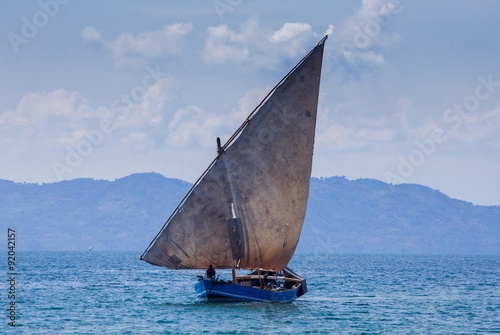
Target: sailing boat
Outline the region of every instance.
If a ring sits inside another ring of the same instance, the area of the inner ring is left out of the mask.
[[[232,280],[221,280],[217,277],[199,276],[195,286],[198,298],[227,298],[248,301],[271,302],[290,302],[307,292],[306,280],[287,267],[299,240],[305,215],[309,190],[318,99],[325,36],[268,94],[223,146],[217,137],[217,156],[184,197],[142,255],[141,259],[151,264],[173,269],[207,269],[212,265],[214,269],[232,269]],[[236,269],[245,269],[250,271],[248,275],[236,276]]]

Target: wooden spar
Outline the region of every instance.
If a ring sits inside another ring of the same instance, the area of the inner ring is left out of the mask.
[[[224,151],[224,150],[221,145],[221,141],[219,137],[218,136],[216,140],[217,144],[217,151],[218,155],[221,155]]]
[[[234,268],[232,268],[232,276],[233,284],[237,284],[236,269]]]

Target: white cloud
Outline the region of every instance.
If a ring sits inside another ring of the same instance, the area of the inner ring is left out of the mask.
[[[178,83],[173,77],[164,77],[148,88],[144,88],[145,92],[141,100],[128,102],[122,100],[114,107],[110,106],[92,107],[90,102],[78,92],[59,89],[48,92],[28,92],[22,97],[14,111],[7,111],[0,114],[0,143],[4,145],[4,150],[21,152],[32,150],[60,150],[67,146],[74,146],[91,132],[99,129],[101,122],[111,122],[113,131],[106,135],[106,144],[127,146],[134,151],[142,151],[151,148],[154,144],[161,143],[166,136],[166,128],[176,106]]]
[[[457,142],[452,146],[457,148],[464,144],[473,145],[481,144],[483,149],[489,148],[496,149],[500,148],[500,105],[495,108],[487,111],[479,111],[472,114],[467,118],[455,129],[452,127],[448,126],[446,133],[449,142]]]
[[[57,89],[50,92],[41,91],[39,92],[27,92],[21,99],[17,106],[16,111],[9,111],[0,115],[0,125],[13,125],[40,128],[47,126],[55,127],[61,120],[71,121],[73,125],[84,119],[95,117],[96,113],[91,107],[88,101],[77,92],[70,92],[63,89]]]
[[[393,121],[388,118],[382,117],[376,117],[352,119],[348,118],[343,120],[337,119],[328,120],[326,116],[319,121],[323,124],[318,125],[317,138],[316,142],[319,149],[324,150],[353,150],[363,148],[367,148],[380,143],[388,143],[394,140],[397,134],[392,125]]]
[[[165,147],[166,139],[170,134],[169,125],[175,117],[175,112],[179,107],[181,103],[178,98],[179,83],[174,77],[166,77],[161,79],[153,85],[148,88],[142,96],[142,100],[132,105],[113,111],[113,125],[114,129],[111,138],[116,144],[134,152],[145,152],[163,147]]]
[[[114,41],[106,41],[102,39],[101,33],[93,27],[89,26],[85,27],[81,34],[84,43],[99,42],[108,48],[112,53],[117,67],[136,66],[143,66],[152,60],[156,60],[171,56],[179,55],[182,51],[184,43],[184,37],[195,29],[191,23],[183,23],[181,22],[166,26],[159,30],[141,32],[137,34],[127,33],[122,33]]]
[[[323,35],[331,35],[334,31],[335,27],[333,25],[329,24],[327,29]]]
[[[167,145],[177,147],[182,146],[186,146],[190,144],[196,143],[204,147],[215,147],[214,143],[217,136],[216,130],[224,125],[224,117],[225,116],[207,112],[196,106],[190,106],[176,111],[171,121],[168,126],[168,135],[166,141]]]
[[[142,132],[133,131],[121,139],[121,145],[129,149],[134,152],[146,152],[153,148],[154,142],[146,133]]]
[[[369,129],[366,128],[358,130],[355,137],[362,140],[374,142],[385,142],[392,141],[395,136],[395,130],[391,128]]]
[[[90,102],[78,92],[71,92],[61,89],[48,92],[29,92],[21,99],[16,110],[0,113],[0,140],[5,152],[26,152],[33,150],[40,152],[67,152],[67,147],[75,148],[88,138],[88,134],[98,130],[101,123],[105,121],[111,123],[111,132],[104,134],[104,139],[94,146],[108,150],[124,150],[132,152],[143,153],[166,147],[184,148],[190,146],[208,148],[215,147],[215,137],[227,139],[267,92],[260,89],[251,89],[240,101],[240,108],[224,115],[206,111],[195,105],[183,106],[178,98],[179,84],[173,77],[164,77],[146,89],[140,101],[135,101],[131,104],[122,101],[114,107],[108,106],[92,107]]]
[[[390,0],[363,0],[361,8],[341,25],[337,28],[332,36],[332,46],[328,48],[339,61],[345,60],[347,68],[352,71],[366,71],[373,67],[377,67],[386,63],[386,60],[381,51],[376,52],[371,48],[378,47],[382,49],[390,47],[400,41],[400,34],[389,31],[395,15],[401,13],[402,5],[398,2],[394,2]]]
[[[375,18],[379,16],[386,15],[392,11],[398,6],[394,2],[386,0],[362,0],[362,6],[358,13],[359,17],[370,18]]]
[[[238,108],[234,109],[229,113],[223,114],[206,111],[199,107],[192,105],[178,109],[169,120],[168,127],[168,132],[166,140],[166,145],[173,147],[184,147],[188,146],[210,148],[215,147],[215,141],[216,137],[220,137],[224,143],[237,128],[248,116],[265,96],[270,89],[253,88],[248,90],[244,96],[239,101]]]
[[[148,88],[148,89],[144,95],[142,103],[140,104],[141,108],[154,111],[160,111],[163,109],[167,108],[168,104],[175,100],[177,97],[177,93],[180,88],[179,82],[173,77],[165,77],[156,82],[155,84]]]
[[[90,26],[87,26],[82,30],[81,35],[82,39],[84,43],[85,44],[95,42],[99,42],[99,43],[103,42],[102,35],[101,37],[101,32],[97,31],[94,27]]]
[[[52,91],[28,92],[20,100],[15,111],[8,111],[0,114],[0,143],[16,143],[15,147],[11,147],[12,151],[28,151],[38,149],[49,149],[73,139],[80,134],[86,123],[91,123],[97,119],[99,111],[94,110],[90,105],[89,101],[76,92],[71,92],[61,89]]]
[[[243,122],[248,116],[255,108],[264,98],[268,94],[272,87],[265,88],[267,89],[255,88],[249,89],[246,93],[244,97],[239,100],[239,108],[237,111],[233,111],[233,115],[238,121]]]
[[[361,63],[365,64],[380,65],[384,64],[386,62],[384,56],[376,53],[371,50],[363,52],[352,50],[346,49],[342,51],[342,55],[346,58],[347,62],[355,66],[359,65]]]
[[[353,133],[353,130],[339,124],[331,124],[316,135],[315,145],[321,150],[343,150],[356,149],[360,147],[364,146],[364,144],[358,141],[354,141],[351,137]]]
[[[80,118],[88,116],[89,112],[90,112],[88,100],[84,98],[77,92],[70,92],[63,89],[57,89],[50,92],[41,91],[39,92],[29,92],[24,95],[17,106],[17,114],[18,120],[23,118],[27,122],[36,122],[45,119],[49,116],[58,116],[70,118]]]
[[[304,54],[306,50],[312,46],[311,42],[317,38],[316,34],[312,31],[312,27],[308,24],[299,22],[285,23],[282,27],[275,31],[260,25],[257,19],[254,16],[242,25],[240,32],[231,30],[227,25],[222,25],[215,27],[209,27],[207,30],[207,39],[204,47],[203,58],[206,63],[219,64],[233,64],[249,66],[256,68],[274,68],[286,58],[292,59]]]
[[[285,23],[282,28],[274,32],[270,38],[270,42],[280,42],[287,41],[303,33],[312,31],[312,27],[308,24],[304,23]]]
[[[222,64],[227,62],[232,63],[240,63],[245,61],[249,55],[249,50],[244,45],[244,38],[243,34],[238,34],[232,31],[225,25],[223,25],[216,27],[209,27],[207,31],[208,37],[204,47],[203,59],[208,63]]]
[[[479,110],[463,116],[457,113],[448,114],[449,110],[433,111],[430,113],[424,109],[416,107],[411,100],[407,98],[401,98],[398,102],[396,107],[397,111],[394,115],[399,124],[392,127],[399,130],[403,136],[402,140],[412,143],[416,140],[420,140],[431,139],[434,132],[439,132],[444,141],[438,144],[441,150],[451,150],[465,152],[470,149],[476,151],[478,147],[484,150],[500,148],[500,106],[483,111]]]

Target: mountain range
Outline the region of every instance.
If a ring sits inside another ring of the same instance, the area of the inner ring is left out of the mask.
[[[478,206],[471,203],[451,198],[438,191],[425,186],[414,184],[393,185],[371,179],[349,180],[343,177],[312,178],[307,212],[297,252],[336,253],[409,253],[458,254],[500,254],[500,206]],[[95,250],[144,250],[190,187],[190,183],[177,179],[168,178],[156,173],[138,173],[112,181],[89,179],[79,179],[43,184],[18,183],[0,179],[0,221],[4,227],[17,230],[17,250],[86,250],[90,247]]]

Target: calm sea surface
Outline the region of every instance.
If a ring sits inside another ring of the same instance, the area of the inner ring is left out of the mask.
[[[307,278],[309,293],[290,304],[234,303],[211,303],[196,299],[193,285],[197,271],[173,271],[153,266],[138,260],[140,252],[82,252],[17,252],[16,301],[16,328],[8,327],[8,287],[3,279],[2,300],[3,319],[0,333],[27,334],[246,334],[485,334],[500,333],[500,256],[320,255],[296,255],[289,266]],[[7,277],[8,270],[4,264],[3,277]],[[220,274],[229,278],[230,272]]]

